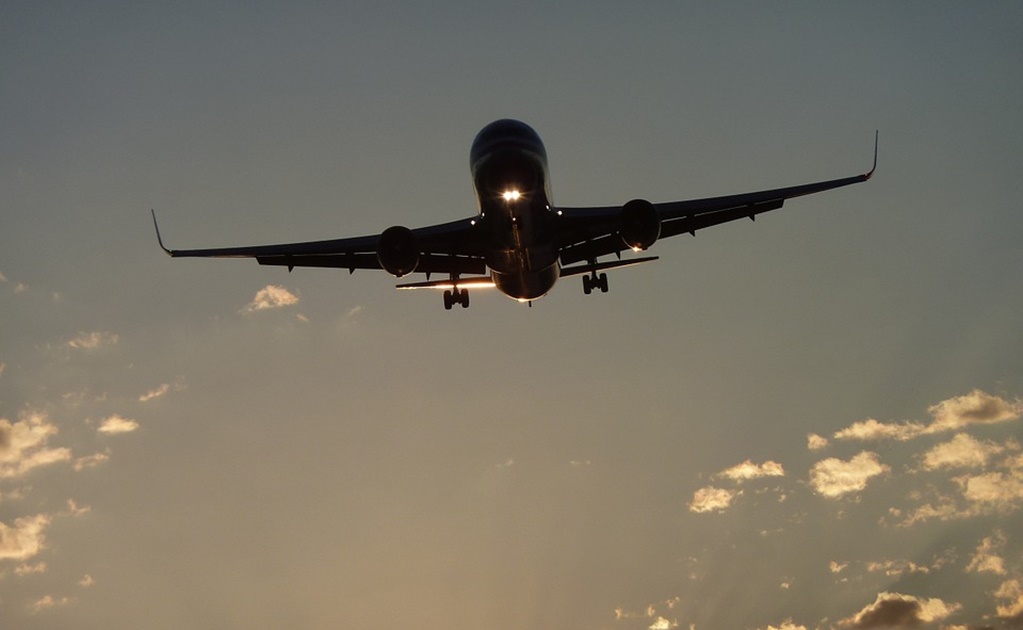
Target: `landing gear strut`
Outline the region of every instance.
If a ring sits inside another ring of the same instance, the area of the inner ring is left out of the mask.
[[[609,289],[607,275],[603,273],[598,275],[595,270],[588,276],[583,276],[583,289],[585,294],[587,295],[591,294],[592,290],[598,287],[602,293],[607,293]]]
[[[459,304],[464,308],[469,308],[469,294],[467,289],[460,289],[456,286],[453,290],[445,290],[443,296],[445,310],[451,310],[454,304]]]

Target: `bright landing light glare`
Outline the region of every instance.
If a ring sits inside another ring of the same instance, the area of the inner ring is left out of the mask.
[[[517,200],[521,197],[521,193],[517,190],[508,190],[504,192],[503,191],[502,196],[505,201],[513,201]]]

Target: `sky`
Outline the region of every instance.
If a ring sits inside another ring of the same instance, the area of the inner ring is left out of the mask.
[[[446,628],[632,630],[919,628],[1023,628],[1023,245],[1023,83],[1020,3],[532,3],[56,3],[12,1],[0,4],[0,628]],[[470,308],[445,311],[435,292],[402,292],[384,272],[262,267],[252,261],[171,259],[158,249],[149,210],[157,210],[165,243],[178,248],[260,244],[374,234],[392,225],[421,226],[472,216],[476,209],[468,173],[468,147],[479,128],[502,116],[526,120],[546,141],[556,205],[610,205],[638,197],[662,201],[753,191],[863,173],[880,132],[878,171],[869,182],[792,201],[772,213],[656,243],[659,262],[609,273],[610,293],[585,296],[573,277],[529,308],[494,292],[476,291]]]

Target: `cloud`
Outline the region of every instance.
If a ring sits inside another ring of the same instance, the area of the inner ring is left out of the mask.
[[[174,384],[168,383],[164,383],[142,394],[138,398],[138,402],[148,402],[155,399],[163,397],[173,391],[178,392],[185,390],[186,386],[179,382]]]
[[[299,303],[299,298],[282,286],[276,285],[268,285],[257,292],[253,300],[245,307],[244,311],[251,312],[284,307]]]
[[[785,476],[784,470],[781,464],[770,460],[758,465],[749,460],[744,461],[744,462],[718,473],[717,477],[724,477],[738,482],[765,477],[774,476]]]
[[[1008,600],[1005,604],[999,604],[996,608],[996,612],[999,617],[1011,620],[1013,622],[1023,622],[1023,584],[1017,579],[1011,579],[1002,583],[999,589],[994,594],[997,599]]]
[[[20,577],[27,575],[42,574],[46,572],[48,568],[46,562],[39,562],[31,566],[29,563],[24,563],[16,567],[14,571],[16,575]]]
[[[67,597],[63,597],[59,599],[54,598],[52,595],[46,595],[32,604],[33,611],[37,613],[47,609],[59,606],[64,606],[69,604],[71,600]]]
[[[849,566],[849,562],[842,563],[835,561],[830,561],[829,568],[832,573],[836,574],[841,572]]]
[[[966,572],[987,572],[999,575],[1006,575],[1003,558],[994,553],[1005,545],[1006,541],[1004,533],[1000,530],[996,530],[992,535],[984,538],[979,545],[966,568]]]
[[[1014,509],[1023,498],[1023,475],[1018,471],[1013,471],[1008,473],[996,472],[985,473],[980,475],[964,477],[956,480],[960,485],[964,498],[976,504],[978,508],[1002,512]]]
[[[935,446],[925,453],[923,457],[923,465],[925,470],[934,470],[942,468],[983,468],[992,456],[1002,453],[1008,448],[1018,448],[1017,444],[1011,443],[1007,446],[1000,446],[992,442],[980,442],[966,433],[959,433],[949,441]]]
[[[659,617],[649,626],[649,630],[670,630],[679,627],[679,624],[677,620],[671,621],[663,617]]]
[[[897,525],[901,527],[909,527],[921,522],[936,518],[942,521],[946,521],[958,518],[963,518],[969,515],[960,510],[953,499],[949,497],[941,497],[937,504],[927,503],[918,507],[914,510],[904,519]],[[901,510],[893,508],[890,511],[891,516],[898,518],[902,515]]]
[[[807,437],[807,448],[810,450],[819,450],[828,446],[829,442],[827,438],[811,432]]]
[[[886,576],[893,577],[897,577],[906,574],[911,574],[918,573],[927,574],[934,570],[940,569],[944,562],[940,560],[936,561],[934,566],[921,565],[908,560],[898,559],[900,560],[892,560],[870,561],[866,563],[865,567],[868,572],[883,572]]]
[[[978,389],[974,389],[967,395],[951,398],[932,406],[928,410],[933,416],[932,432],[955,430],[972,424],[990,424],[1019,419],[1023,413],[1023,401],[1018,400],[1010,402],[1000,397],[988,394]]]
[[[8,419],[0,418],[0,479],[21,477],[34,468],[64,461],[71,460],[71,451],[67,448],[48,448],[47,443],[50,437],[58,433],[58,429],[43,413],[31,412],[22,419],[12,424]]]
[[[85,469],[95,467],[109,460],[109,451],[104,453],[96,453],[92,455],[80,457],[74,460],[73,468],[75,472],[80,472]]]
[[[50,516],[43,514],[34,516],[17,518],[11,527],[0,521],[0,560],[14,560],[23,561],[33,557],[43,548],[45,538],[44,533],[51,521]]]
[[[932,416],[932,422],[927,425],[915,422],[891,423],[883,423],[871,418],[855,423],[835,433],[834,438],[866,441],[888,439],[903,441],[921,436],[952,431],[976,424],[991,424],[1019,419],[1023,413],[1023,401],[1018,399],[1012,402],[975,388],[968,394],[948,399],[929,407],[928,411]]]
[[[89,574],[85,574],[82,579],[77,582],[78,586],[84,588],[88,588],[94,585],[95,581],[93,577]]]
[[[863,490],[871,478],[889,471],[889,467],[881,463],[876,453],[864,451],[847,461],[834,458],[830,458],[817,462],[811,470],[811,484],[816,492],[827,497],[832,498]]]
[[[82,350],[94,350],[102,347],[116,344],[119,340],[118,334],[96,331],[87,333],[82,332],[76,337],[68,341],[66,345],[71,348]]]
[[[708,486],[695,491],[693,499],[688,506],[690,511],[696,513],[702,513],[714,511],[723,511],[729,506],[732,500],[738,494],[734,491]]]
[[[854,423],[848,427],[833,434],[835,439],[852,439],[866,441],[885,439],[904,441],[926,433],[926,426],[916,423],[888,424],[880,422],[869,417],[867,420]]]
[[[960,609],[962,605],[955,603],[947,603],[938,598],[924,599],[897,593],[883,592],[878,595],[874,603],[865,607],[855,615],[840,622],[841,626],[855,628],[907,628],[943,620]]]
[[[75,517],[79,517],[91,511],[91,506],[80,506],[74,499],[68,499],[67,502],[68,512],[65,514]]]
[[[117,434],[126,433],[134,431],[139,428],[139,423],[134,420],[125,418],[115,413],[103,420],[97,431],[106,434]]]
[[[139,402],[146,402],[166,395],[170,390],[170,386],[168,383],[164,383],[159,386],[139,396]]]
[[[791,618],[790,618],[783,621],[779,626],[769,625],[762,630],[807,630],[807,627],[803,625],[794,623]]]

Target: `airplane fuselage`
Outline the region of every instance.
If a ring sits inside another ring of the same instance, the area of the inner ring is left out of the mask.
[[[537,133],[527,125],[518,121],[505,119],[486,125],[475,138],[470,153],[470,167],[479,210],[479,221],[491,240],[486,262],[496,287],[506,295],[524,302],[544,296],[552,289],[560,274],[559,257],[555,239],[556,212],[553,208],[546,151]]]

